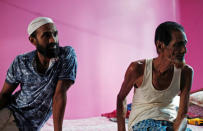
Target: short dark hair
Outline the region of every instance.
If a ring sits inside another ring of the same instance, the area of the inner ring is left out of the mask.
[[[37,34],[36,30],[29,36],[35,38],[36,38],[36,34]]]
[[[161,42],[162,42],[167,46],[170,42],[172,38],[172,32],[175,31],[183,31],[184,33],[184,29],[183,26],[175,22],[171,21],[167,21],[163,23],[162,23],[156,28],[155,35],[155,43],[156,45],[156,41],[159,40]]]

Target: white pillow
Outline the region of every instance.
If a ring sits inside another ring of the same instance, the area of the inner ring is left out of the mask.
[[[199,91],[199,92],[194,93],[190,95],[190,102],[199,106],[203,107],[203,91]]]

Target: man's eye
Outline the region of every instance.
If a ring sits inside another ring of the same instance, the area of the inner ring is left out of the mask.
[[[178,43],[173,46],[177,47],[185,46],[185,43]]]
[[[44,34],[45,37],[48,38],[50,37],[50,33],[48,33]]]
[[[182,45],[178,44],[175,44],[175,47],[180,47]]]
[[[58,33],[59,32],[54,32],[54,36],[56,37]]]

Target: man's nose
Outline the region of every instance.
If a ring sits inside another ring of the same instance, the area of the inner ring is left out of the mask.
[[[187,52],[187,48],[184,46],[182,46],[181,49],[181,53],[184,54]]]

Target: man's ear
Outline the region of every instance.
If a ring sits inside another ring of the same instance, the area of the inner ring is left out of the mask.
[[[32,44],[36,46],[36,38],[35,38],[31,36],[29,36],[29,40]]]
[[[158,40],[157,39],[156,44],[157,52],[160,53],[162,52],[165,46],[166,45],[162,42]]]

